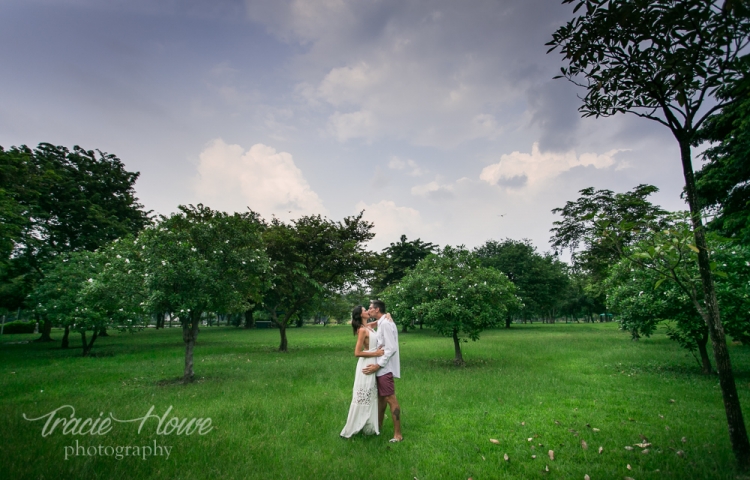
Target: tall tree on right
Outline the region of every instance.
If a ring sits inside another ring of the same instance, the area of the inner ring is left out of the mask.
[[[744,423],[720,317],[693,169],[691,147],[698,138],[697,133],[706,120],[733,101],[721,95],[721,89],[733,84],[747,74],[750,65],[743,51],[750,43],[750,9],[743,1],[671,0],[563,0],[564,4],[575,3],[574,12],[583,12],[553,33],[549,52],[558,48],[568,66],[561,67],[561,77],[587,90],[579,110],[583,116],[606,117],[621,113],[630,113],[659,123],[670,129],[679,145],[687,200],[690,211],[703,296],[701,314],[708,327],[714,352],[733,450],[739,467],[744,470],[750,468],[750,443]]]

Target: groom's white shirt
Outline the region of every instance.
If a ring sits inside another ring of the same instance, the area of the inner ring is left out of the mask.
[[[377,358],[377,362],[380,368],[376,373],[377,377],[391,372],[395,378],[400,378],[400,362],[398,340],[398,330],[396,325],[392,320],[388,320],[384,314],[378,321],[378,348],[384,349],[384,355]]]

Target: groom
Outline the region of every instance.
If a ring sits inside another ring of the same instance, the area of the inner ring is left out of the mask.
[[[397,327],[392,319],[385,315],[386,310],[385,303],[380,300],[372,300],[368,312],[371,318],[375,318],[378,326],[378,348],[384,349],[384,354],[377,358],[377,363],[370,365],[363,369],[363,373],[368,374],[376,373],[376,381],[378,389],[379,428],[382,432],[383,421],[386,405],[390,407],[394,425],[394,436],[389,442],[398,442],[402,441],[400,417],[401,413],[399,404],[395,394],[394,377],[400,378],[400,364]]]

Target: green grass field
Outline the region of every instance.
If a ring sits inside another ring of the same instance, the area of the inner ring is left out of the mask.
[[[427,330],[400,334],[402,377],[395,385],[401,405],[405,442],[388,444],[393,426],[387,418],[380,437],[357,437],[344,441],[338,435],[347,417],[356,360],[353,356],[354,338],[349,327],[307,327],[289,330],[290,353],[277,353],[278,331],[218,327],[201,329],[195,356],[196,383],[185,386],[174,381],[182,372],[184,350],[179,328],[119,335],[97,340],[94,358],[81,358],[79,349],[62,350],[55,344],[11,344],[37,335],[3,335],[1,351],[0,431],[3,439],[0,470],[4,479],[104,478],[113,479],[169,478],[433,479],[561,478],[570,479],[648,479],[736,478],[717,378],[701,376],[696,361],[662,334],[634,343],[613,324],[535,324],[485,332],[480,341],[463,344],[467,367],[457,368],[452,365],[452,341]],[[211,418],[214,429],[204,435],[157,435],[157,420],[148,419],[139,435],[137,422],[116,424],[106,436],[63,434],[59,428],[43,438],[44,420],[32,422],[23,419],[42,416],[64,405],[72,405],[80,419],[111,415],[123,420],[143,417],[152,405],[160,417],[172,405],[171,418]],[[733,364],[746,416],[750,415],[750,349],[731,344]],[[114,458],[105,447],[155,445],[172,447],[170,455]],[[102,445],[103,455],[67,455],[77,443],[85,449]],[[641,447],[624,448],[645,441],[652,444],[644,454]]]

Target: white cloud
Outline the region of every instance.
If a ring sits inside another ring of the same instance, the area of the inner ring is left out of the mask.
[[[454,192],[454,187],[450,185],[441,185],[436,180],[423,185],[418,185],[411,188],[412,195],[431,198],[435,199],[452,197]]]
[[[287,219],[309,214],[326,214],[327,212],[318,196],[311,188],[289,153],[285,152],[278,152],[273,148],[263,144],[256,144],[246,151],[240,145],[228,145],[221,139],[216,139],[207,145],[200,155],[194,187],[200,201],[213,208],[229,211],[246,211],[246,206],[268,218],[273,214],[281,218]]]
[[[584,153],[578,157],[573,149],[566,153],[540,152],[538,143],[534,142],[531,153],[522,153],[516,150],[510,154],[502,155],[499,162],[485,167],[480,174],[480,179],[490,184],[511,187],[534,186],[558,175],[563,172],[579,166],[592,166],[597,169],[608,168],[616,163],[614,157],[617,153],[624,150],[613,149],[602,154]]]
[[[377,250],[387,247],[392,242],[397,242],[401,235],[407,235],[407,237],[420,237],[430,232],[437,226],[425,222],[419,211],[413,208],[397,206],[393,201],[383,200],[374,204],[367,204],[361,200],[355,207],[356,211],[365,210],[363,218],[374,224],[375,237],[370,243],[370,247]]]
[[[349,113],[344,113],[336,112],[328,118],[328,131],[340,141],[343,142],[352,138],[364,138],[371,139],[374,130],[376,126],[376,121],[372,112],[362,110]]]
[[[419,167],[417,163],[413,159],[408,159],[404,160],[394,155],[389,162],[388,167],[395,170],[404,170],[408,168],[411,170],[408,174],[412,176],[422,176],[426,171]]]

